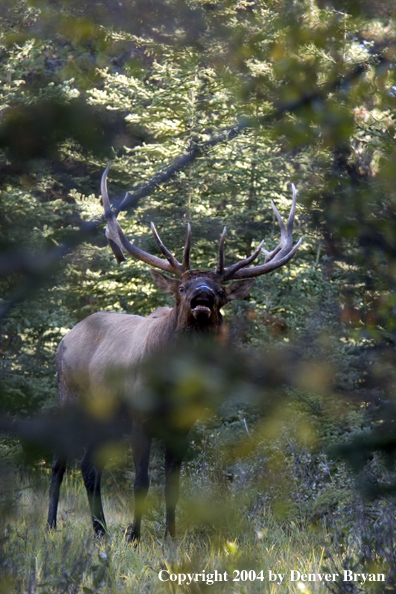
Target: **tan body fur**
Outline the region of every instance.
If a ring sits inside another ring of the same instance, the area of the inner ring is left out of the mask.
[[[106,396],[113,399],[117,388],[113,379],[118,370],[121,381],[127,382],[132,379],[131,373],[137,365],[149,355],[169,344],[175,332],[173,321],[174,313],[173,308],[163,307],[156,310],[147,317],[117,313],[98,312],[81,321],[62,339],[57,351],[56,362],[60,403],[64,405],[91,399],[96,397],[102,399]],[[139,387],[130,383],[124,387],[126,392],[131,393]]]

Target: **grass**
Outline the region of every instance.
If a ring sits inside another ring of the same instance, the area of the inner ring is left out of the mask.
[[[230,458],[228,449],[220,444],[223,428],[206,430],[195,455],[183,465],[181,497],[177,510],[177,538],[175,542],[164,542],[164,500],[162,460],[161,452],[154,447],[150,473],[152,479],[139,547],[126,543],[124,533],[133,516],[132,474],[130,456],[118,456],[108,466],[103,478],[103,501],[109,536],[101,541],[94,541],[87,499],[80,473],[71,468],[65,476],[62,486],[57,531],[45,533],[48,499],[49,469],[44,465],[29,484],[26,475],[10,472],[7,484],[14,480],[14,498],[9,487],[0,528],[0,594],[131,594],[141,592],[165,593],[229,592],[235,594],[320,594],[331,591],[335,594],[364,592],[370,594],[390,591],[396,562],[396,540],[395,507],[391,501],[364,502],[356,491],[350,472],[339,462],[329,460],[324,453],[297,443],[287,431],[286,437],[258,443],[256,448]],[[388,583],[353,583],[312,581],[320,573],[341,573],[344,568],[359,572],[386,572]],[[374,458],[368,471],[379,478],[384,470]],[[311,576],[311,581],[300,579],[290,580],[291,569]],[[217,582],[208,577],[216,572],[229,579]],[[188,584],[188,574],[198,574],[198,580]],[[269,580],[269,573],[282,575],[284,579]]]
[[[109,529],[108,538],[98,543],[93,539],[86,495],[79,475],[73,472],[67,475],[62,486],[58,530],[46,534],[47,494],[40,486],[21,489],[16,512],[9,520],[2,539],[3,568],[6,572],[0,587],[0,592],[21,594],[85,593],[99,592],[105,594],[144,592],[202,592],[211,587],[217,591],[241,593],[267,592],[280,594],[305,592],[320,593],[327,591],[323,583],[286,582],[291,569],[309,573],[320,572],[326,543],[331,540],[327,533],[296,521],[279,521],[268,508],[250,515],[245,502],[239,504],[236,498],[223,496],[222,504],[226,513],[220,514],[218,523],[212,517],[210,525],[205,519],[201,525],[189,508],[197,502],[182,500],[178,516],[178,538],[176,543],[165,543],[163,537],[163,511],[162,488],[152,489],[140,544],[136,549],[124,540],[124,530],[131,518],[131,495],[124,489],[107,489],[103,500]],[[171,574],[201,574],[200,580],[189,585],[159,580],[159,573],[162,569],[164,578]],[[206,576],[216,571],[224,577],[226,571],[228,580],[209,585],[201,578],[204,571]],[[269,570],[285,575],[282,585],[267,581]],[[114,482],[108,474],[106,483]],[[185,490],[189,492],[188,479]]]

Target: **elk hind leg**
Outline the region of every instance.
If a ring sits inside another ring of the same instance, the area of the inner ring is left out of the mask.
[[[100,537],[106,533],[106,525],[101,498],[101,487],[100,487],[102,472],[103,469],[98,467],[94,460],[94,453],[92,449],[88,448],[83,457],[81,463],[81,470],[89,502],[95,536]]]
[[[57,519],[57,513],[59,501],[60,488],[64,474],[66,469],[67,461],[63,458],[56,454],[55,454],[53,459],[49,493],[49,509],[47,523],[47,530],[52,529],[56,529]]]
[[[126,536],[129,542],[136,542],[140,539],[141,529],[141,522],[145,507],[145,501],[149,486],[149,478],[148,471],[151,443],[151,439],[142,428],[135,428],[132,435],[132,448],[135,468],[134,497],[135,507],[133,524],[129,526],[126,532]]]
[[[182,463],[187,446],[187,441],[183,441],[183,443],[178,443],[178,449],[166,447],[165,454],[165,493],[166,515],[166,521],[165,538],[174,538],[176,530],[176,522],[175,518],[176,514],[176,506],[179,499],[180,472]]]

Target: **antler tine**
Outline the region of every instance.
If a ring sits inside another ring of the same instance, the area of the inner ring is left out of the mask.
[[[161,270],[181,276],[182,272],[180,268],[176,268],[169,262],[148,253],[137,247],[128,241],[123,232],[111,208],[107,188],[107,177],[111,162],[109,162],[102,175],[101,182],[101,189],[102,199],[106,217],[107,224],[105,233],[111,247],[118,263],[125,261],[124,252],[131,254],[135,258]]]
[[[191,231],[191,227],[190,223],[187,223],[186,235],[185,244],[183,252],[183,267],[184,271],[190,270],[190,260],[191,238],[192,234]]]
[[[241,260],[229,267],[224,271],[224,281],[233,278],[236,272],[242,268],[247,266],[256,259],[262,249],[264,243],[263,239],[260,244],[250,256],[245,259]]]
[[[287,224],[286,227],[274,203],[271,200],[271,205],[280,226],[281,236],[279,243],[273,251],[269,252],[262,247],[263,241],[252,256],[235,264],[224,271],[224,280],[250,278],[262,275],[286,264],[294,255],[300,246],[302,241],[301,237],[293,248],[293,226],[296,208],[297,192],[293,183],[292,188],[293,197]],[[255,253],[261,251],[266,255],[264,264],[248,268],[245,267],[256,257]]]
[[[297,197],[297,191],[295,186],[293,182],[291,185],[292,189],[292,203],[287,224],[287,230],[288,234],[292,234],[294,218],[296,209]]]
[[[284,223],[280,214],[275,205],[275,204],[271,198],[271,207],[277,219],[280,226],[281,232],[281,237],[283,237],[286,231],[286,229]]]
[[[177,259],[173,255],[165,246],[160,238],[153,222],[151,222],[150,225],[154,238],[158,246],[163,254],[167,259],[170,264],[174,270],[175,274],[181,275],[185,271],[183,265],[184,264],[179,263]]]
[[[295,185],[292,182],[292,203],[290,211],[286,229],[282,219],[273,201],[271,199],[271,206],[280,225],[281,233],[281,237],[280,241],[278,245],[275,249],[269,252],[263,248],[262,250],[265,255],[265,263],[271,261],[281,249],[287,246],[292,246],[292,235],[294,219],[296,209],[297,193]]]
[[[274,203],[271,199],[271,207],[279,223],[281,232],[281,238],[279,244],[270,252],[263,248],[262,247],[262,251],[265,255],[265,263],[271,261],[281,249],[284,244],[284,240],[286,236],[286,229],[283,221],[279,212]]]
[[[227,228],[224,226],[222,234],[219,243],[218,257],[218,261],[217,266],[215,272],[219,275],[223,275],[224,273],[224,246]]]
[[[269,252],[264,248],[261,249],[261,250],[265,255],[265,263],[266,263],[272,260],[274,257],[280,250],[281,248],[279,243],[278,246],[273,250]]]
[[[109,200],[107,186],[107,176],[110,168],[111,162],[112,161],[109,161],[101,177],[101,195],[106,217],[112,216],[112,212]]]
[[[107,223],[105,231],[105,235],[109,243],[116,258],[118,264],[126,260],[123,251],[122,242],[120,242],[119,231],[119,225],[113,212],[110,203],[107,186],[107,176],[110,168],[111,162],[109,161],[101,177],[101,195]]]

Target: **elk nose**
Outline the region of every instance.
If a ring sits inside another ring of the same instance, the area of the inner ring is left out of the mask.
[[[209,286],[205,285],[199,285],[193,292],[191,300],[191,306],[193,315],[197,319],[202,317],[207,318],[211,317],[212,310],[215,300],[215,293]]]
[[[197,300],[207,301],[210,302],[214,302],[215,294],[213,290],[207,285],[203,284],[195,288],[192,295],[192,301]]]

